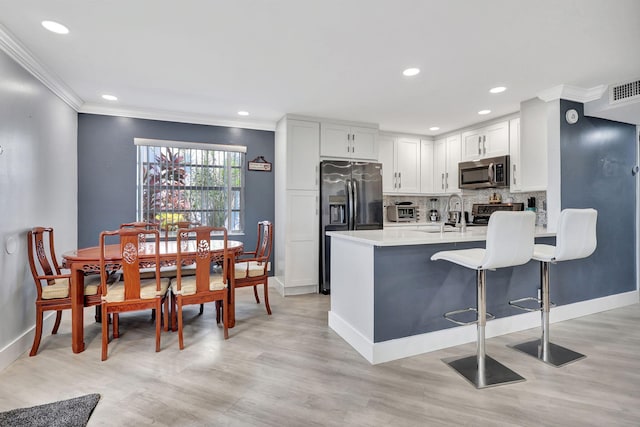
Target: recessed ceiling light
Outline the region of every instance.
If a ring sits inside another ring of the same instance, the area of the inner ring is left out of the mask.
[[[492,110],[488,110],[489,109],[485,110],[482,110],[478,111],[478,114],[481,115],[486,115],[492,112],[490,111]]]
[[[243,116],[248,116],[249,114],[249,112],[245,111],[238,111],[238,115]]]
[[[432,131],[436,131],[440,129],[439,127],[435,126],[434,127],[430,127],[429,130]]]
[[[420,69],[418,68],[408,68],[403,71],[403,75],[406,76],[414,76],[420,73]]]
[[[41,23],[43,27],[52,32],[59,34],[67,34],[69,33],[69,29],[65,26],[57,22],[53,21],[48,21],[46,20]]]
[[[104,94],[103,96],[102,94],[102,98],[109,101],[116,101],[119,99],[116,96],[108,94]]]
[[[507,89],[505,88],[507,87],[499,86],[490,89],[490,93],[496,94],[499,93],[503,92]]]

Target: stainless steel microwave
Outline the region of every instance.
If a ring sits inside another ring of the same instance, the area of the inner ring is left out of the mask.
[[[475,189],[490,188],[509,187],[509,155],[503,156],[482,159],[478,160],[459,163],[459,187],[462,189]]]

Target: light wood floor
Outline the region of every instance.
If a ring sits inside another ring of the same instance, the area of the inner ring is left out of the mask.
[[[196,306],[186,313],[185,350],[179,351],[176,333],[162,333],[162,352],[154,353],[154,330],[148,313],[121,316],[121,338],[110,343],[108,361],[100,362],[100,326],[92,322],[92,309],[87,309],[85,336],[86,352],[76,355],[71,352],[69,314],[65,313],[58,335],[44,337],[37,357],[23,356],[0,373],[0,411],[92,393],[102,394],[88,426],[139,425],[177,426],[188,425],[247,426],[580,426],[640,426],[640,305],[635,305],[552,325],[552,340],[587,355],[586,359],[556,369],[505,346],[536,337],[537,329],[487,340],[487,352],[528,379],[524,382],[477,391],[439,359],[475,353],[474,343],[374,366],[367,362],[327,326],[329,297],[317,294],[282,298],[272,291],[273,316],[267,316],[263,305],[256,305],[250,289],[238,291],[237,324],[224,342],[221,328],[215,326],[214,306],[206,307],[204,316],[197,316]]]

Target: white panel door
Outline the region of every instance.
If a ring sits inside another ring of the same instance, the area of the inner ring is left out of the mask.
[[[287,191],[287,229],[285,242],[286,246],[285,277],[285,286],[318,285],[319,274],[318,269],[319,250],[318,241],[319,232],[318,217],[318,191]]]
[[[509,141],[510,163],[510,192],[520,192],[522,184],[521,181],[520,138],[520,118],[510,120],[509,125]]]
[[[320,155],[328,157],[341,157],[350,158],[352,155],[350,141],[350,127],[345,125],[321,122],[320,143]]]
[[[395,156],[394,152],[395,146],[395,138],[387,135],[380,135],[378,143],[378,162],[382,163],[383,185],[383,193],[390,193],[396,191],[395,166],[395,161],[394,163]]]
[[[447,147],[446,143],[446,139],[442,138],[444,139],[439,139],[434,142],[434,163],[433,161],[434,181],[433,185],[434,187],[434,193],[445,193],[445,176],[447,163],[446,162],[447,157],[446,156]]]
[[[434,141],[421,140],[420,157],[420,193],[434,193]]]
[[[455,135],[447,138],[446,143],[447,158],[446,163],[447,165],[445,175],[445,192],[450,193],[456,193],[460,192],[458,181],[458,164],[461,160],[461,139],[460,135]]]
[[[470,131],[464,132],[462,135],[462,142],[463,150],[462,148],[463,157],[465,161],[480,159],[483,155],[483,142],[484,134],[482,129],[477,129]]]
[[[300,190],[317,190],[319,179],[319,142],[320,134],[319,123],[295,120],[288,120],[287,125],[287,161],[286,188]]]
[[[486,139],[483,143],[483,157],[494,157],[509,154],[509,122],[505,121],[488,126],[484,130]]]
[[[373,160],[377,159],[378,151],[377,140],[378,134],[378,130],[372,128],[352,127],[350,128],[351,150],[351,157],[358,159],[366,159]]]
[[[420,189],[420,140],[416,138],[409,138],[401,137],[396,140],[395,160],[396,166],[396,170],[398,174],[398,191],[402,193],[418,193]]]

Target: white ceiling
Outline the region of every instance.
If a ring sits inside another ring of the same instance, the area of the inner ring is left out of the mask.
[[[542,91],[563,84],[586,89],[640,78],[640,0],[439,0],[111,0],[107,1],[49,0],[0,0],[0,28],[35,58],[45,73],[62,82],[78,102],[77,110],[162,118],[176,117],[195,122],[228,123],[270,129],[285,113],[376,123],[384,130],[435,135],[518,111],[520,101],[532,98]],[[56,20],[71,29],[69,35],[56,35],[41,28],[41,20]],[[415,78],[403,77],[401,71],[410,65],[423,71]],[[487,91],[498,84],[509,87],[506,92],[493,96]],[[116,104],[100,99],[105,92],[120,97]],[[236,111],[245,109],[252,114],[244,120]],[[490,116],[478,116],[480,109],[492,109]],[[440,131],[429,131],[430,126],[440,126]]]

